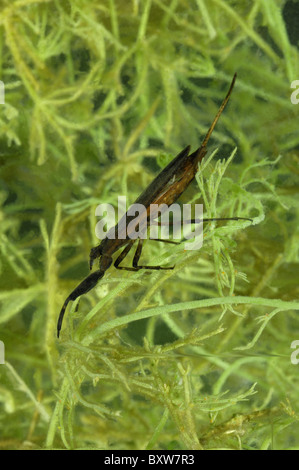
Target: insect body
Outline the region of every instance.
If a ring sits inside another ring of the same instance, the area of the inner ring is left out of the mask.
[[[148,227],[150,220],[150,206],[154,204],[165,204],[169,206],[176,201],[189,185],[194,178],[198,169],[198,163],[200,163],[206,154],[206,146],[216,124],[230,97],[236,78],[235,74],[227,94],[220,107],[200,147],[189,156],[190,146],[188,146],[177,155],[157,176],[137,199],[134,204],[142,204],[147,209],[143,220],[138,220],[139,228]],[[63,319],[66,308],[69,302],[74,300],[91,290],[104,275],[106,271],[111,265],[113,261],[112,255],[122,247],[125,247],[115,261],[114,266],[118,269],[133,271],[137,271],[141,269],[150,269],[154,270],[167,269],[173,269],[173,267],[149,266],[143,266],[138,264],[141,255],[143,239],[139,238],[137,248],[133,258],[132,267],[124,267],[119,265],[127,255],[136,241],[136,238],[131,238],[127,230],[129,223],[136,217],[125,214],[126,220],[126,224],[122,224],[122,218],[113,230],[115,230],[115,237],[112,239],[108,237],[109,232],[99,245],[91,249],[90,256],[90,270],[95,260],[99,258],[99,268],[88,276],[72,291],[63,304],[59,317],[57,327],[57,337],[59,337]],[[244,218],[236,217],[231,218],[203,219],[201,221],[214,220],[238,220]],[[169,240],[157,240],[172,243],[177,243]]]

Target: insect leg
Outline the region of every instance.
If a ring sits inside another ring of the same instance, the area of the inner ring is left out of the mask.
[[[138,262],[140,258],[142,250],[143,240],[141,239],[138,240],[138,244],[133,260],[133,267],[137,269],[141,269],[158,270],[170,270],[174,269],[174,266],[170,267],[154,266],[143,266],[138,265]],[[158,240],[161,241],[165,241],[163,240]]]
[[[118,269],[130,271],[138,271],[141,269],[161,270],[170,269],[174,269],[174,266],[170,267],[152,266],[139,266],[138,263],[139,260],[141,255],[142,249],[143,240],[139,238],[137,247],[133,260],[133,264],[132,262],[133,267],[127,267],[119,266],[119,265],[127,255],[131,249],[133,245],[133,243],[137,240],[132,240],[121,253],[114,263],[114,266]]]
[[[181,222],[184,223],[193,223],[191,224],[197,223],[213,221],[221,221],[236,220],[234,221],[240,220],[244,220],[251,221],[252,223],[252,219],[248,218],[240,217],[231,217],[229,218],[210,218],[196,219],[192,219],[185,221]]]
[[[133,245],[136,240],[133,239],[125,248],[118,257],[114,263],[114,267],[121,270],[134,271],[138,271],[139,269],[135,267],[125,267],[119,266],[120,264],[127,255],[131,249]]]
[[[103,277],[105,271],[101,270],[97,270],[85,278],[71,293],[67,298],[64,303],[60,312],[57,325],[57,337],[59,338],[61,328],[66,308],[69,302],[77,299],[81,295],[86,293],[94,287],[97,283],[99,279]]]
[[[149,240],[161,242],[166,243],[175,244],[179,244],[182,242],[180,241],[176,241],[163,239],[153,238],[149,238]]]
[[[238,221],[236,220],[241,220],[254,221],[250,218],[240,217],[235,216],[237,217],[221,218],[212,218],[194,219],[184,220],[179,222],[180,225],[188,224],[192,224],[204,222],[215,221],[224,221],[233,220]],[[162,226],[166,226],[175,225],[175,223],[171,224],[172,223],[156,222],[155,225]],[[167,240],[160,240],[162,241],[168,242],[167,241]],[[170,241],[169,242],[175,243],[177,242]],[[160,239],[150,239],[153,240],[158,240]]]
[[[176,241],[167,239],[153,238],[149,238],[149,240],[161,242],[173,244],[179,244],[182,242],[180,241]],[[167,225],[168,226],[173,225],[170,223],[162,223],[161,221],[157,221],[155,220],[151,222],[154,225],[161,226],[159,227]]]

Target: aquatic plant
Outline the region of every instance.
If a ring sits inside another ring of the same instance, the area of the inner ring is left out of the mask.
[[[298,415],[298,365],[291,364],[291,341],[299,339],[298,303],[298,108],[290,102],[290,82],[299,78],[297,36],[287,30],[284,17],[297,5],[278,0],[244,2],[217,0],[152,0],[123,2],[119,0],[16,0],[3,2],[0,17],[0,78],[5,86],[5,104],[0,104],[1,251],[0,338],[5,346],[5,364],[0,364],[0,448],[195,449],[208,448],[245,449],[299,448],[296,430]],[[124,273],[111,269],[97,287],[69,310],[60,341],[55,334],[57,317],[64,298],[88,272],[89,249],[98,243],[94,233],[96,204],[107,202],[116,204],[118,194],[127,195],[131,204],[161,168],[188,143],[196,149],[211,121],[235,71],[239,74],[233,96],[214,133],[209,152],[194,183],[182,197],[182,202],[203,202],[207,216],[251,216],[254,222],[212,223],[205,227],[203,248],[197,252],[184,252],[184,246],[162,246],[147,241],[143,254],[144,262],[176,265],[175,271]]]

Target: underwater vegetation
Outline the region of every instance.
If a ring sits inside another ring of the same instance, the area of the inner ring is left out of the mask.
[[[299,196],[299,137],[298,128],[299,106],[291,101],[292,81],[299,80],[298,31],[299,2],[288,0],[190,0],[101,0],[2,0],[0,14],[0,78],[4,93],[0,102],[0,449],[255,449],[298,449],[299,367],[294,342],[299,340]],[[89,272],[89,251],[97,244],[95,208],[101,203],[117,205],[118,195],[125,195],[132,204],[163,167],[189,143],[193,152],[200,144],[215,115],[235,72],[239,74],[230,100],[210,140],[208,152],[193,183],[180,198],[181,203],[204,203],[205,217],[251,217],[254,222],[236,221],[205,224],[203,247],[198,251],[184,251],[184,244],[168,245],[146,241],[142,254],[144,264],[176,266],[172,271],[121,272],[111,267],[96,288],[69,307],[59,341],[56,337],[56,321],[64,299]]]

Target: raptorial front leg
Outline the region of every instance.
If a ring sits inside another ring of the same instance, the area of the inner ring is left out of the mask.
[[[61,328],[66,308],[69,302],[76,300],[80,296],[86,293],[91,290],[104,275],[106,271],[97,270],[85,278],[71,293],[67,298],[64,303],[60,312],[57,324],[57,337],[59,338]]]

